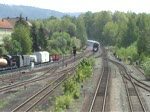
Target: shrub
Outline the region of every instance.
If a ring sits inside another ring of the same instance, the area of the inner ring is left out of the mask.
[[[64,82],[62,86],[63,86],[64,95],[56,98],[55,103],[55,110],[58,111],[63,111],[64,109],[68,109],[70,104],[72,103],[74,97],[74,99],[76,99],[80,97],[80,89],[79,84],[85,80],[86,78],[91,76],[92,72],[92,64],[94,65],[94,61],[92,62],[92,61],[87,59],[83,59],[79,64],[77,68],[76,73],[73,79],[72,79],[68,77],[66,81]]]
[[[66,108],[67,110],[73,101],[73,99],[71,95],[65,95],[64,98],[65,102],[64,100],[64,104]]]
[[[74,78],[76,82],[80,83],[84,81],[85,79],[86,81],[86,78],[91,76],[92,72],[92,64],[90,63],[94,63],[93,62],[87,59],[83,59],[83,61],[82,59],[78,66],[75,77]]]
[[[116,48],[115,50],[118,56],[120,57],[125,61],[127,61],[127,57],[130,56],[131,58],[131,62],[130,62],[132,65],[132,62],[138,60],[138,56],[137,52],[136,43],[135,43],[130,46],[126,48]]]
[[[79,88],[77,84],[74,80],[68,78],[63,84],[63,90],[65,94],[69,94],[73,96],[75,98],[79,98],[80,94],[80,92]]]
[[[57,97],[55,100],[55,109],[57,112],[62,111],[65,109],[68,109],[70,105],[73,101],[73,99],[71,95],[62,95],[64,96]]]
[[[150,79],[150,60],[147,60],[147,61],[143,63],[143,68],[146,76],[149,81]]]

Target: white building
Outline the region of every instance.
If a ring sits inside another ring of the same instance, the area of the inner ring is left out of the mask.
[[[13,26],[5,19],[0,19],[0,44],[1,44],[4,42],[2,41],[4,37],[10,36],[13,30]]]

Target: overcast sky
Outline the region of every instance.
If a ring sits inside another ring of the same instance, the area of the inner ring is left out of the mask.
[[[109,11],[108,10],[113,12],[117,10],[118,11],[128,12],[129,11],[137,13],[145,12],[146,13],[150,13],[150,0],[0,0],[0,3],[3,4],[10,4],[31,6],[37,7],[41,8],[54,10],[62,12],[85,12],[90,11],[95,12],[99,12],[103,10]]]

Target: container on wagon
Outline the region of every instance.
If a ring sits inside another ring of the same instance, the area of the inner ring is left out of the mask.
[[[36,55],[37,59],[37,63],[42,63],[49,62],[50,58],[49,60],[49,52],[45,51],[39,51],[41,52],[36,52],[32,54]]]

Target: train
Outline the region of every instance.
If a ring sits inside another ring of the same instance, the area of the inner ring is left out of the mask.
[[[45,51],[41,51],[39,52],[35,52],[31,55],[1,55],[0,58],[0,70],[4,70],[16,68],[26,67],[31,65],[31,61],[32,62],[36,65],[38,64],[50,62],[57,61],[60,59],[60,55],[58,54],[50,54],[49,52]]]
[[[97,52],[98,51],[100,47],[100,43],[98,41],[92,40],[87,40],[87,44],[86,45],[87,49],[92,50],[90,51]]]

